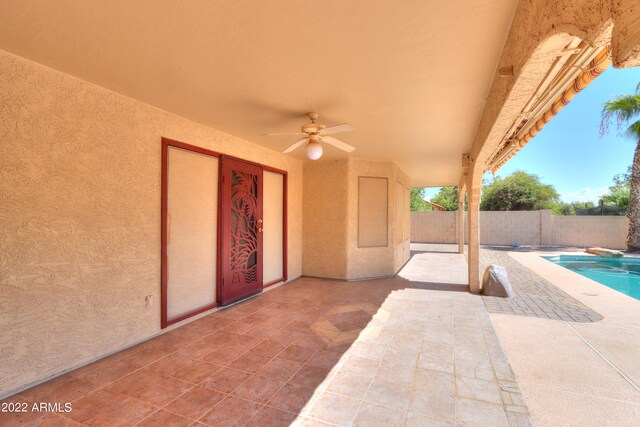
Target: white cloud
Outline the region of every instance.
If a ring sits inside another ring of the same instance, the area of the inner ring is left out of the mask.
[[[576,191],[570,192],[564,192],[560,193],[560,197],[562,201],[569,203],[576,202],[586,202],[591,201],[595,203],[599,201],[600,197],[608,192],[608,187],[598,188],[594,188],[586,187]]]

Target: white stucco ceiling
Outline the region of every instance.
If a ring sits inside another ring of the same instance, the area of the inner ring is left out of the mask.
[[[297,131],[306,120],[306,111],[318,111],[321,122],[330,125],[346,121],[357,130],[337,136],[357,148],[350,157],[395,161],[410,177],[414,186],[456,185],[461,175],[461,154],[469,151],[516,6],[517,0],[404,0],[400,1],[290,0],[226,0],[46,1],[4,0],[0,17],[0,49],[9,51],[163,109],[278,151],[286,148],[296,137],[263,137],[260,133]],[[326,146],[325,157],[341,157],[347,154]],[[293,154],[302,158],[303,149]]]

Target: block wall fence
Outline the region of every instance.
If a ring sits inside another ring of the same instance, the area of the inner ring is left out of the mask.
[[[628,226],[628,219],[623,216],[554,216],[549,209],[540,211],[480,211],[480,243],[488,245],[510,245],[515,244],[526,245],[571,246],[577,247],[598,246],[615,249],[624,249]],[[444,212],[411,212],[411,243],[457,243],[458,215],[454,210]],[[465,215],[465,237],[467,232],[466,227],[466,212]]]

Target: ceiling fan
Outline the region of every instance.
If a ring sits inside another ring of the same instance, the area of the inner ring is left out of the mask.
[[[319,116],[318,113],[312,112],[306,113],[312,122],[301,126],[301,132],[287,133],[280,133],[262,134],[267,136],[280,135],[305,135],[296,141],[284,150],[283,153],[288,153],[293,151],[307,142],[305,150],[308,158],[312,160],[317,160],[322,156],[323,152],[322,142],[326,143],[346,152],[352,152],[356,148],[328,135],[344,132],[352,131],[353,127],[346,123],[330,126],[326,126],[316,122]]]

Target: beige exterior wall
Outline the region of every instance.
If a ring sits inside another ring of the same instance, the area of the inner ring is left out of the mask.
[[[387,177],[380,177],[358,176],[357,236],[358,240],[356,245],[360,248],[371,247],[388,247],[390,242],[388,230],[389,222],[388,209],[390,205],[388,198],[389,194],[389,183]]]
[[[304,203],[303,274],[308,276],[355,280],[366,278],[392,276],[409,259],[409,210],[408,179],[394,163],[354,159],[345,160],[323,160],[305,163],[304,170]],[[387,242],[386,246],[368,247],[358,247],[358,221],[359,177],[387,178]],[[404,215],[398,219],[398,211],[402,211]],[[397,234],[397,227],[402,227],[401,234]]]
[[[572,246],[584,247],[591,246],[599,246],[616,249],[624,249],[629,220],[625,217],[603,216],[553,216],[550,211],[513,211],[507,212],[481,211],[480,216],[480,244],[495,245],[510,245],[515,243],[529,245]],[[456,211],[447,212],[411,212],[411,241],[423,243],[441,243],[452,244],[457,243],[458,228]]]
[[[470,290],[477,293],[480,288],[478,211],[482,186],[482,178],[487,169],[487,163],[503,141],[514,121],[519,120],[526,105],[532,98],[566,46],[571,37],[576,37],[597,49],[611,43],[612,64],[615,68],[640,66],[640,33],[636,30],[640,17],[640,10],[637,6],[637,0],[618,0],[612,1],[590,0],[558,0],[554,1],[523,1],[519,2],[497,69],[514,70],[507,76],[496,73],[492,82],[469,156],[470,164],[463,178],[466,182],[467,198],[469,205],[469,248],[468,257]]]
[[[0,51],[0,164],[0,296],[0,395],[66,370],[154,335],[160,331],[160,205],[161,137],[167,137],[289,171],[288,200],[288,262],[290,280],[300,276],[302,269],[302,162],[152,107],[5,52]],[[152,295],[151,306],[145,309],[146,295]]]
[[[410,254],[410,190],[407,183],[404,184],[396,180],[396,227],[395,234],[396,234],[394,258],[394,271],[396,272],[409,260]]]
[[[348,218],[349,222],[347,248],[347,280],[354,280],[367,278],[391,276],[397,272],[397,264],[404,259],[403,264],[408,258],[408,252],[404,248],[409,246],[409,241],[397,244],[395,242],[397,222],[396,217],[397,199],[404,196],[403,192],[398,195],[397,181],[406,188],[408,187],[408,179],[394,163],[353,159],[349,159],[349,193]],[[358,247],[358,185],[359,177],[375,177],[386,178],[387,186],[387,245],[383,247]],[[396,252],[399,257],[396,261]],[[407,257],[403,258],[406,251]]]
[[[342,279],[346,279],[347,239],[347,218],[346,211],[348,203],[348,188],[346,184],[348,177],[348,160],[320,160],[312,162],[305,163],[304,170],[303,213],[304,217],[303,238],[303,275],[308,276]]]

